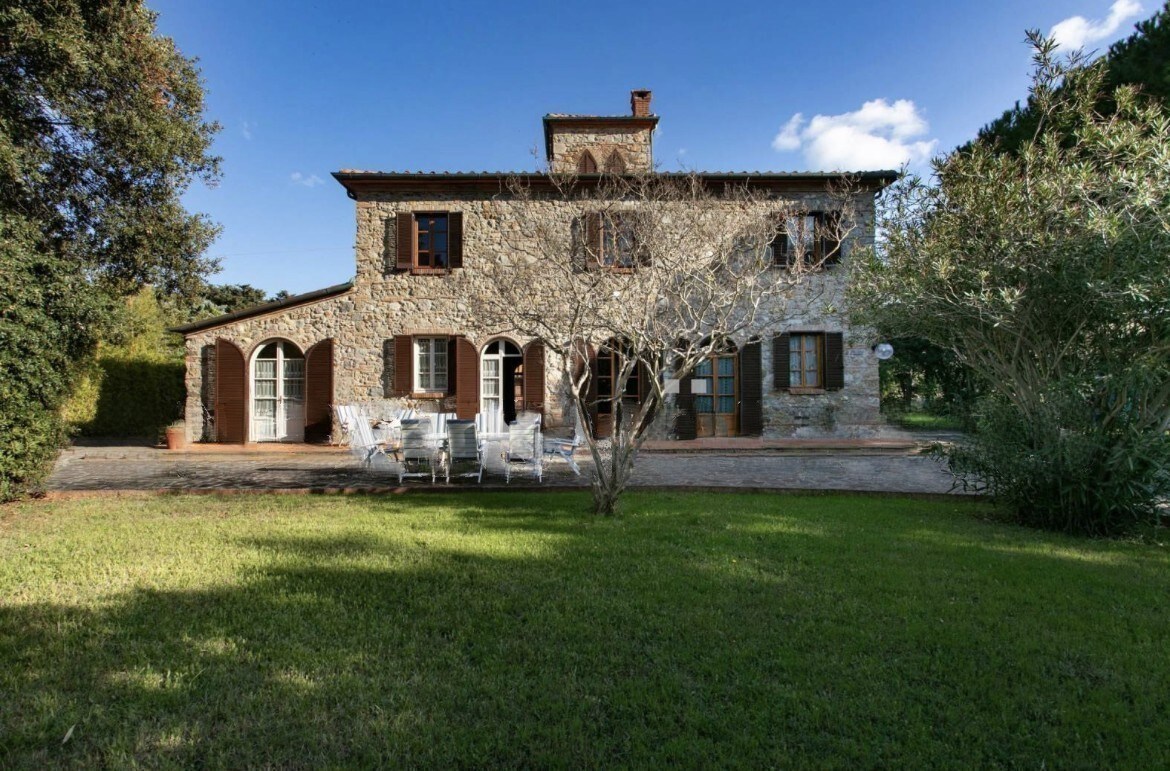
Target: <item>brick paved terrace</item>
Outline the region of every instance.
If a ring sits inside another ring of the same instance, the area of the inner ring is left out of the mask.
[[[929,437],[911,436],[877,440],[698,440],[694,442],[648,443],[637,464],[632,485],[647,488],[677,487],[776,490],[822,490],[920,494],[952,493],[952,479],[940,462],[922,453]],[[364,468],[343,448],[285,445],[218,446],[175,452],[142,444],[77,444],[62,453],[46,486],[51,495],[102,491],[291,491],[374,490],[398,488],[397,476],[385,470]],[[545,467],[543,487],[575,487],[588,485],[593,465],[587,451],[579,450],[576,457],[584,473],[575,477],[563,460],[549,461]],[[504,486],[505,478],[497,467],[484,473],[483,488]],[[529,476],[513,473],[511,487],[524,487],[538,484]],[[430,479],[407,478],[403,488],[430,488]],[[474,480],[452,478],[451,487],[476,488]]]

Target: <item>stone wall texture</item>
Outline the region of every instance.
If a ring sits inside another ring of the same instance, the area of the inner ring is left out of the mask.
[[[582,152],[587,150],[592,153],[600,170],[605,170],[607,161],[614,151],[619,152],[629,173],[650,171],[653,164],[652,141],[652,131],[648,128],[631,129],[622,127],[593,126],[588,128],[556,127],[552,135],[552,153],[550,165],[555,172],[575,172]]]
[[[210,440],[204,424],[205,412],[214,406],[213,361],[208,362],[208,349],[220,337],[234,342],[249,359],[262,343],[278,338],[293,342],[303,351],[325,338],[334,339],[334,404],[367,404],[375,413],[401,406],[402,400],[389,397],[387,385],[393,382],[393,345],[386,343],[398,335],[464,335],[480,348],[498,335],[494,330],[482,328],[472,316],[470,299],[483,290],[480,272],[485,260],[503,257],[518,228],[516,206],[542,206],[541,215],[567,222],[572,216],[567,206],[553,201],[516,201],[499,192],[464,192],[441,195],[433,193],[362,194],[356,202],[356,276],[353,288],[342,295],[198,331],[187,336],[187,390],[186,419],[190,440]],[[869,350],[873,341],[867,330],[848,329],[843,313],[847,264],[809,275],[789,301],[777,304],[771,320],[779,330],[845,332],[845,387],[840,391],[811,395],[796,395],[774,389],[771,340],[763,345],[765,436],[865,435],[880,427],[877,362]],[[401,211],[461,211],[463,215],[463,267],[444,275],[417,275],[394,271],[395,217]],[[550,354],[546,363],[546,421],[551,426],[573,421],[558,363]],[[872,240],[873,194],[863,193],[857,202],[860,224],[851,238],[854,244]],[[666,436],[673,421],[671,404],[661,413],[654,432]],[[816,194],[796,193],[784,196],[816,209],[820,200]],[[432,410],[451,408],[438,400],[422,405]],[[521,347],[527,340],[510,338]]]

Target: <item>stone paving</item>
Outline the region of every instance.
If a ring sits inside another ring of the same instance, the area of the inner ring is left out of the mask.
[[[397,476],[385,470],[365,469],[344,451],[332,449],[231,452],[167,452],[152,447],[74,447],[63,452],[46,486],[50,493],[79,493],[88,491],[379,490],[398,488]],[[854,451],[835,454],[709,453],[645,453],[638,459],[633,486],[798,490],[833,490],[923,494],[953,493],[951,477],[938,461],[921,454]],[[587,486],[592,464],[587,455],[578,455],[583,474],[576,478],[561,459],[546,464],[543,487]],[[505,481],[502,473],[484,473],[483,487],[502,487]],[[513,474],[512,487],[535,486],[535,480]],[[430,487],[430,479],[407,479],[403,488]],[[453,478],[451,488],[477,488],[474,480]]]

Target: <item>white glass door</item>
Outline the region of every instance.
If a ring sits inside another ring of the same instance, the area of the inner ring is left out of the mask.
[[[253,363],[252,441],[281,441],[298,442],[304,439],[304,358],[293,344],[272,342],[266,345],[258,353]]]
[[[480,392],[481,400],[481,412],[492,417],[488,419],[487,425],[499,425],[501,431],[506,422],[515,419],[516,412],[515,401],[516,397],[515,393],[518,383],[517,371],[521,364],[521,352],[517,346],[505,340],[499,340],[489,343],[483,350],[480,370],[481,376]]]

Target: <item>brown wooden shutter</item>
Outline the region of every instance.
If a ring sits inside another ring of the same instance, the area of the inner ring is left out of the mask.
[[[463,267],[463,212],[448,212],[448,248],[449,268],[454,269]]]
[[[763,394],[763,379],[761,345],[760,340],[753,340],[744,345],[739,354],[740,400],[739,431],[742,435],[757,436],[762,435],[763,425],[762,398]]]
[[[839,332],[825,333],[825,361],[824,386],[826,390],[839,390],[844,388],[844,357],[843,334]]]
[[[598,349],[592,345],[588,345],[588,365],[590,369],[590,375],[587,402],[589,406],[590,421],[595,438],[606,438],[612,435],[612,424],[615,406],[611,402],[611,413],[602,416],[598,408],[601,396],[598,389],[599,369],[598,359],[599,355]],[[612,394],[607,394],[605,398],[612,399]]]
[[[842,246],[839,238],[840,212],[830,212],[823,215],[823,236],[821,240],[825,266],[832,266],[840,263]]]
[[[396,266],[399,271],[410,271],[414,266],[417,249],[417,241],[415,236],[414,219],[413,213],[407,212],[401,212],[397,215],[396,238]]]
[[[394,396],[409,396],[413,389],[413,347],[411,335],[400,335],[394,337]]]
[[[247,411],[246,398],[247,391],[245,358],[243,353],[235,344],[219,337],[216,341],[216,387],[215,412],[216,442],[242,444],[247,441],[246,419]]]
[[[531,341],[524,350],[523,363],[523,393],[525,410],[540,413],[543,423],[545,391],[545,347],[541,341]]]
[[[333,402],[333,367],[334,355],[332,339],[325,339],[312,346],[306,354],[305,407],[305,442],[322,443],[327,442],[332,431],[331,406]]]
[[[790,336],[787,332],[773,337],[773,356],[774,390],[788,390],[790,386]]]
[[[598,169],[597,163],[594,157],[590,151],[585,150],[579,158],[577,168],[578,173],[587,174],[597,173]]]
[[[475,345],[465,337],[453,338],[455,342],[455,389],[456,411],[458,419],[474,419],[479,410],[479,356]]]
[[[598,212],[587,214],[585,218],[586,242],[586,269],[600,269],[602,262],[601,248],[602,244],[602,215]]]
[[[680,440],[686,440],[695,439],[697,435],[697,424],[694,406],[694,397],[691,392],[691,382],[690,375],[679,379],[679,392],[676,397],[675,404],[677,409],[675,419],[674,430],[676,438]]]

